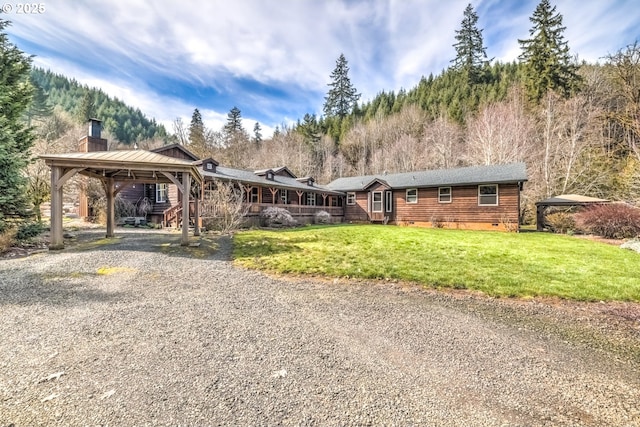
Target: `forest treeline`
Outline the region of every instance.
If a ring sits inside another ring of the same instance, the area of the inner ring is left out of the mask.
[[[482,39],[482,30],[477,28],[478,16],[470,5],[465,9],[460,29],[456,31],[456,56],[441,74],[424,76],[413,88],[381,92],[371,100],[361,101],[354,84],[350,80],[348,62],[341,54],[333,71],[321,115],[309,113],[293,124],[279,124],[271,138],[263,138],[259,122],[250,130],[243,129],[240,109],[236,105],[229,111],[228,122],[222,129],[207,129],[197,108],[193,112],[191,124],[176,120],[170,136],[159,124],[99,91],[91,90],[61,76],[35,68],[31,73],[36,89],[32,109],[39,140],[49,151],[72,147],[77,143],[79,124],[91,115],[102,119],[112,144],[137,142],[144,149],[177,141],[201,157],[210,156],[227,166],[251,169],[286,165],[299,176],[314,176],[318,182],[325,183],[337,177],[525,161],[530,178],[523,191],[523,217],[532,221],[535,201],[555,195],[571,192],[640,204],[640,46],[635,41],[595,63],[578,62],[563,37],[562,17],[547,0],[542,0],[532,15],[529,37],[519,41],[523,53],[516,61],[505,63],[488,59]],[[39,95],[44,101],[44,108],[37,108]]]
[[[103,123],[103,128],[125,145],[146,140],[153,139],[168,141],[171,139],[163,125],[156,122],[153,118],[149,119],[138,109],[127,105],[119,99],[111,97],[101,90],[82,85],[75,80],[34,66],[31,70],[30,78],[36,90],[33,106],[41,116],[47,116],[46,111],[53,113],[52,107],[56,107],[77,123],[85,123],[90,118],[99,118]]]

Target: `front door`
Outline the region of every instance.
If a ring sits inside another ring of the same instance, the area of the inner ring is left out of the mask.
[[[384,209],[384,200],[383,196],[385,192],[381,191],[371,191],[370,194],[369,213],[369,217],[371,221],[383,221],[385,216]]]

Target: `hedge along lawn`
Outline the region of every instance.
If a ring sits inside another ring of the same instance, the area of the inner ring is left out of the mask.
[[[234,239],[234,261],[242,266],[274,272],[374,279],[391,279],[414,282],[434,288],[444,287],[476,290],[492,296],[527,297],[549,296],[586,301],[640,301],[640,254],[602,243],[547,233],[512,233],[434,229],[373,225],[339,225],[273,231],[253,230],[238,233]]]

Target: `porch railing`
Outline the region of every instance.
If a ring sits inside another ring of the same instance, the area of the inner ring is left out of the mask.
[[[287,209],[293,217],[300,216],[312,216],[321,210],[327,212],[332,216],[344,216],[344,207],[328,206],[312,206],[306,205],[284,204],[258,203],[249,204],[248,216],[257,216],[265,209],[271,207],[277,207]]]

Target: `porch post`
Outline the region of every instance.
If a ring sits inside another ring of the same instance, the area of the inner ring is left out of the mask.
[[[199,207],[200,201],[199,197],[196,197],[194,203],[194,236],[200,236],[200,216],[199,211],[200,211]]]
[[[115,183],[113,178],[106,178],[104,182],[106,197],[106,238],[114,237],[115,215]]]
[[[190,172],[182,172],[183,182],[183,193],[182,198],[183,204],[182,227],[182,235],[181,246],[188,246],[189,242],[189,237],[188,233],[189,229],[189,205],[190,191],[191,177]]]
[[[49,250],[58,250],[64,248],[63,233],[63,202],[63,189],[61,185],[58,190],[58,182],[62,174],[62,168],[58,166],[51,166],[51,215],[50,219],[51,233],[51,240],[49,246]]]

